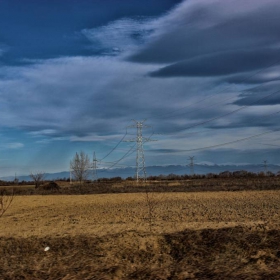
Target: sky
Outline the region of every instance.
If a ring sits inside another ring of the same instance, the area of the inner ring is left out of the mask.
[[[95,0],[0,0],[0,176],[21,175],[37,172],[56,172],[68,170],[70,161],[77,152],[83,151],[92,157],[94,151],[100,168],[135,166],[136,157],[135,148],[136,130],[134,121],[144,121],[143,136],[146,165],[189,164],[189,156],[195,156],[195,164],[262,164],[265,159],[270,164],[280,164],[280,128],[278,122],[280,111],[280,2],[276,0]]]

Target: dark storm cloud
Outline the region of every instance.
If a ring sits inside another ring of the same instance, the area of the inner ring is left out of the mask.
[[[275,94],[266,98],[261,100],[254,103],[254,101],[262,98],[263,94],[256,94],[252,96],[250,96],[244,97],[235,102],[234,103],[234,104],[242,106],[246,105],[247,106],[252,106],[252,102],[254,106],[273,105],[275,105],[280,104],[280,89],[277,91],[275,91]]]
[[[158,31],[151,39],[150,43],[129,58],[132,61],[144,63],[164,63],[169,65],[154,72],[152,75],[164,77],[175,76],[213,76],[237,73],[245,71],[250,71],[262,68],[266,66],[279,58],[280,23],[279,19],[280,7],[280,1],[261,1],[215,1],[201,0],[199,1],[187,1],[171,14],[167,18],[168,26],[161,26]]]
[[[271,105],[275,105],[280,104],[280,81],[275,81],[277,82],[271,82],[264,85],[259,86],[251,88],[245,91],[243,91],[243,93],[239,95],[239,99],[234,102],[233,104],[241,106],[252,106]]]
[[[280,50],[274,49],[263,49],[261,50],[239,51],[234,51],[203,56],[185,61],[176,63],[160,69],[151,73],[152,77],[194,76],[215,76],[228,75],[237,73],[250,71],[258,69],[265,67],[275,61],[275,58],[280,56]]]
[[[244,83],[249,84],[258,84],[263,83],[280,80],[280,74],[276,73],[275,75],[271,75],[255,74],[256,73],[250,74],[246,73],[242,73],[240,74],[236,74],[224,77],[222,80],[225,82],[232,84],[240,84]]]

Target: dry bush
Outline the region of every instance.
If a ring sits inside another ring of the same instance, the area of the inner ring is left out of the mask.
[[[53,191],[51,190],[55,191],[60,189],[60,187],[56,182],[52,181],[51,181],[47,183],[46,182],[43,186],[42,184],[42,189],[44,190],[48,190]]]

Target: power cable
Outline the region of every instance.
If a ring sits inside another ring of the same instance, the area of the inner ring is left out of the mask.
[[[261,98],[256,100],[256,101],[249,103],[251,104],[245,105],[239,108],[221,115],[207,120],[205,121],[200,122],[190,126],[184,128],[183,130],[184,130],[196,127],[210,122],[224,117],[227,116],[231,115],[237,112],[247,108],[248,107],[271,96],[275,94],[279,94],[280,92],[280,90],[277,91],[272,93]],[[167,133],[165,134],[168,135],[176,135],[173,133],[171,134]]]
[[[176,150],[171,152],[172,153],[185,152],[196,151],[208,149],[215,148],[219,147],[224,146],[235,143],[248,140],[254,138],[264,135],[280,131],[280,129],[275,130],[271,131],[270,131],[257,134],[244,138],[239,139],[232,141],[220,144],[205,147],[192,149],[183,150],[185,149],[180,150]],[[149,152],[149,150],[146,151]]]
[[[259,143],[262,145],[264,145],[276,147],[280,147],[280,145],[268,144]]]
[[[192,135],[206,132],[210,132],[211,130],[209,129],[204,130],[196,131],[184,133],[184,136],[188,135]],[[262,116],[262,118],[266,118],[270,116],[275,115],[280,113],[280,111],[278,111],[268,114]],[[172,134],[156,133],[156,135],[172,135]],[[227,128],[230,129],[232,128]]]
[[[110,169],[115,166],[122,160],[127,157],[130,156],[130,152],[132,154],[133,153],[136,149],[132,151],[132,153],[131,152],[131,151],[136,145],[136,144],[134,145],[129,149],[127,153],[126,152],[124,156],[123,156],[109,167],[108,166],[107,170]]]
[[[208,103],[207,105],[200,107],[197,109],[192,110],[190,111],[184,112],[177,114],[173,115],[173,117],[176,116],[184,114],[188,114],[194,112],[200,111],[202,109],[210,107]],[[221,100],[217,102],[209,104],[212,106],[222,104],[225,102],[236,98],[236,96],[231,97]],[[259,86],[253,88],[255,89],[263,87],[263,85],[261,85]],[[243,91],[239,91],[240,93]]]
[[[127,129],[126,132],[124,135],[116,145],[117,146],[113,146],[115,147],[100,160],[101,161],[108,157],[115,149],[116,151],[116,149],[120,144],[126,136],[127,134]]]
[[[114,162],[113,163],[110,167],[106,168],[109,169],[113,167],[119,163],[120,161],[129,156],[134,152],[138,149],[137,148],[135,149],[134,149],[137,143],[135,143],[127,152],[127,153],[118,160]],[[145,141],[142,142],[145,143],[149,141],[153,135],[155,133],[152,133],[146,140],[145,138]],[[132,150],[133,149],[135,150]]]
[[[265,67],[256,72],[240,81],[239,83],[242,84],[249,80],[253,77],[266,70],[280,63],[280,59],[278,60],[277,60]],[[196,104],[204,101],[208,99],[212,98],[212,96],[208,96],[200,100],[188,105],[171,111],[167,113],[159,114],[154,115],[154,117],[160,117],[174,113],[174,112],[182,110],[192,106]],[[218,94],[222,93],[226,91],[230,88],[231,88],[231,85],[221,90],[216,94]],[[224,101],[226,101],[225,99]]]

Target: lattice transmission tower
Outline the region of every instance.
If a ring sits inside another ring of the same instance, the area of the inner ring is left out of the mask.
[[[127,127],[128,128],[136,128],[137,132],[136,139],[132,139],[124,141],[126,142],[136,142],[137,147],[136,151],[136,170],[135,177],[137,181],[141,180],[145,181],[147,176],[146,177],[145,160],[143,147],[143,143],[145,143],[149,141],[157,141],[152,139],[143,137],[142,132],[143,128],[147,128],[151,126],[144,125],[145,120],[143,121],[138,121],[132,120],[136,123],[135,124]]]
[[[94,181],[98,179],[97,170],[97,161],[95,151],[93,154],[93,162],[92,167],[93,165],[92,181]]]
[[[69,171],[70,184],[72,184],[72,170],[70,166]]]
[[[263,161],[264,164],[263,164],[265,176],[267,173],[267,169],[268,161],[266,160]]]
[[[189,158],[190,162],[188,166],[190,167],[190,175],[194,175],[194,156],[190,157]]]

